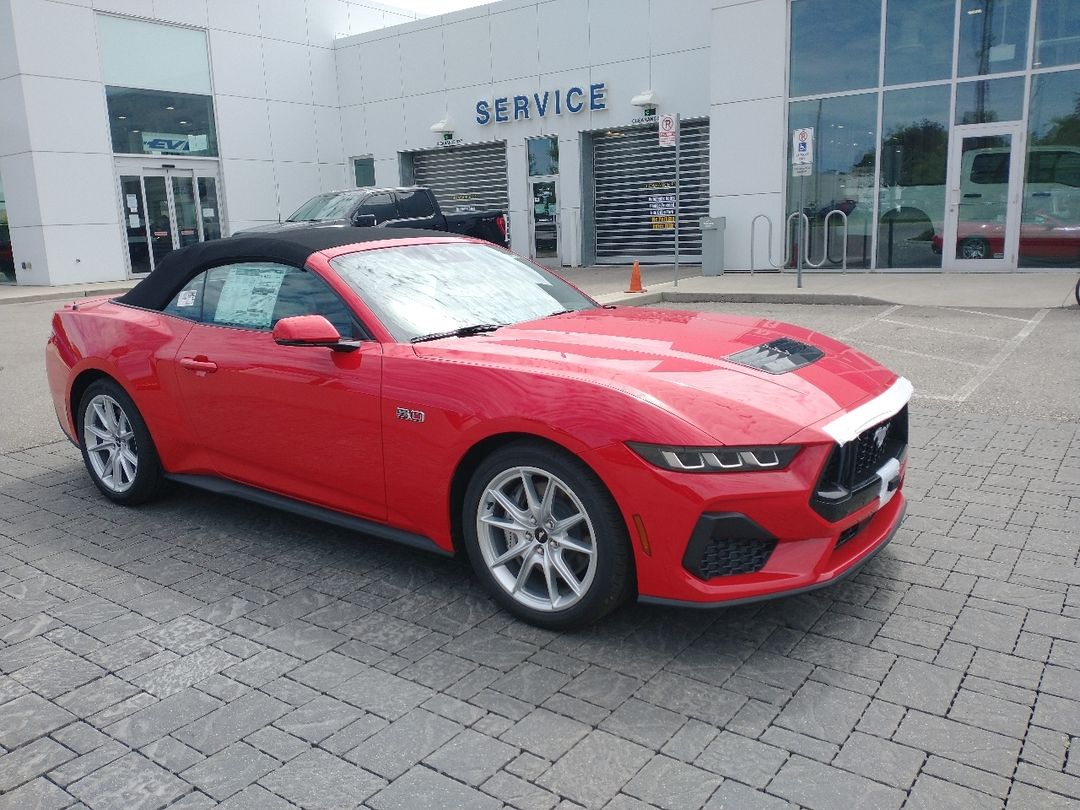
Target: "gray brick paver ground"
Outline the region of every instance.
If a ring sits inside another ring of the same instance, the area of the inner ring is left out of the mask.
[[[105,503],[87,484],[76,453],[60,442],[34,449],[9,468],[0,454],[0,808],[158,807],[278,810],[290,806],[396,808],[592,808],[695,807],[776,810],[790,806],[860,808],[1080,808],[1080,531],[1080,430],[1071,425],[992,424],[915,409],[908,483],[911,515],[889,549],[843,586],[784,601],[704,614],[631,607],[584,634],[548,633],[514,623],[479,592],[466,567],[243,504],[181,490],[159,505],[124,511]]]

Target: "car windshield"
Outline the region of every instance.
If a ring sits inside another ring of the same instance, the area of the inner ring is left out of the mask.
[[[330,261],[335,270],[358,294],[398,341],[404,342],[427,336],[483,325],[505,325],[532,320],[563,312],[596,308],[596,304],[563,280],[496,247],[469,243],[440,243],[374,249],[343,255]]]
[[[314,197],[289,216],[287,221],[293,222],[300,221],[318,221],[337,220],[346,218],[350,210],[366,192],[350,193],[325,194]]]

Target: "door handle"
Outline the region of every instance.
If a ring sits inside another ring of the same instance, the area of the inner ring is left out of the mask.
[[[180,365],[184,368],[194,372],[210,373],[215,372],[218,368],[216,363],[202,356],[193,358],[189,357],[180,359]]]
[[[977,199],[982,197],[982,193],[968,193],[963,195],[965,199]]]

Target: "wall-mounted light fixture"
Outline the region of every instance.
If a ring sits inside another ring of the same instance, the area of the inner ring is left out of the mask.
[[[643,108],[643,115],[646,117],[655,116],[658,101],[657,96],[654,90],[650,88],[634,96],[631,100],[631,105]]]

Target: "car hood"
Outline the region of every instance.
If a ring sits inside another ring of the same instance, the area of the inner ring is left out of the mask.
[[[725,445],[778,443],[811,426],[884,392],[897,380],[897,375],[854,349],[809,329],[765,319],[678,310],[624,308],[587,310],[509,326],[489,334],[416,344],[414,349],[421,358],[478,364],[535,373],[559,375],[620,390],[668,411]],[[773,374],[732,361],[730,355],[782,338],[795,339],[825,352],[818,360],[786,373]]]

